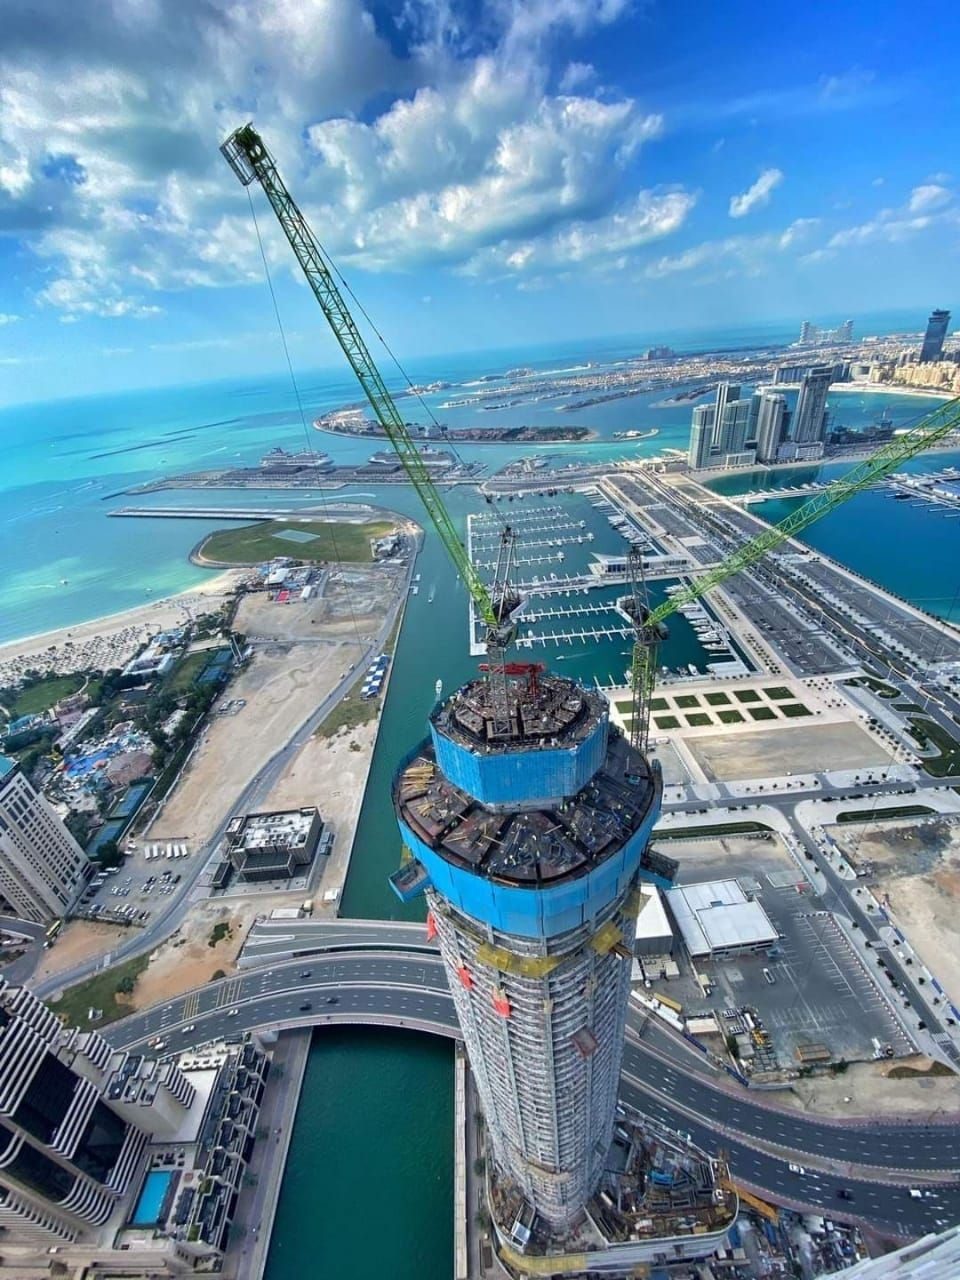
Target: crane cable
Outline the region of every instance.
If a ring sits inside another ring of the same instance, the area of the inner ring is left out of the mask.
[[[450,451],[461,468],[466,470],[466,463],[453,442],[445,434],[445,429],[440,423],[388,343],[338,267],[320,242],[314,237],[317,248],[330,272],[344,288],[392,361],[406,383],[409,391],[417,400],[440,435],[445,447]],[[502,532],[507,529],[508,524],[502,512],[497,508],[495,503],[490,503]]]
[[[292,362],[275,291],[249,187],[247,192],[252,218],[267,283],[296,402],[308,455],[315,455],[308,429],[301,395]],[[336,534],[335,522],[329,512],[329,506],[325,490],[322,486],[319,462],[315,461],[317,487],[326,516],[330,522],[329,531],[335,561],[342,574],[344,566]],[[365,646],[353,604],[352,594],[348,588],[345,594],[354,634],[362,656]]]

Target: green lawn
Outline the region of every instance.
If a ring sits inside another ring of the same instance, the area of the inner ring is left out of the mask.
[[[665,711],[669,709],[668,701],[664,698],[660,697],[655,697],[650,700],[650,711]],[[621,709],[632,710],[632,703],[625,704]]]
[[[50,676],[29,687],[18,692],[8,705],[12,718],[45,712],[61,700],[78,691],[85,684],[85,678],[81,673],[59,676]]]
[[[710,715],[705,712],[694,712],[686,715],[685,719],[690,727],[702,727],[712,723],[712,719]]]
[[[851,683],[860,685],[869,689],[882,698],[894,698],[898,696],[898,690],[886,683],[869,676],[865,675],[858,679],[851,681]]]
[[[742,703],[753,703],[761,701],[760,694],[756,691],[749,688],[744,690],[735,690],[734,695],[737,700]]]
[[[779,686],[772,688],[766,688],[762,691],[768,699],[778,701],[789,700],[793,699],[795,695],[787,688],[783,686]]]
[[[733,708],[721,709],[716,713],[720,721],[725,724],[742,723],[744,719],[743,713]]]
[[[910,715],[909,720],[912,727],[914,736],[922,748],[932,746],[940,750],[940,755],[931,759],[922,761],[923,770],[932,776],[943,777],[960,773],[960,743],[943,729],[936,722]]]
[[[777,719],[776,713],[772,708],[765,706],[749,706],[746,709],[751,718],[758,721],[767,721]]]
[[[731,834],[745,834],[772,830],[764,824],[752,821],[742,821],[708,826],[659,829],[655,830],[655,839],[659,841],[663,840],[688,838],[698,836],[719,836]]]
[[[262,521],[255,524],[229,528],[212,533],[201,545],[198,553],[206,559],[227,564],[252,565],[280,556],[311,562],[340,560],[367,563],[371,561],[370,540],[382,537],[394,527],[391,523],[374,521],[364,523],[267,521]],[[290,529],[313,534],[313,541],[295,542],[275,536]]]
[[[188,653],[183,657],[166,680],[166,691],[175,696],[185,693],[192,685],[211,658],[211,651]]]
[[[795,718],[812,715],[812,711],[804,705],[799,703],[787,703],[780,705],[779,710],[786,717],[791,718]]]
[[[133,958],[95,975],[87,980],[67,989],[60,999],[50,1004],[52,1011],[71,1025],[84,1029],[102,1026],[123,1016],[130,1011],[128,998],[119,993],[119,986],[129,979],[135,984],[139,976],[146,968],[149,962],[149,953]],[[87,1020],[90,1007],[99,1010],[103,1015],[93,1020]],[[118,1003],[118,993],[123,1003]]]
[[[656,728],[665,730],[670,729],[675,729],[679,727],[679,721],[677,717],[669,715],[654,717],[654,724]]]
[[[631,715],[633,707],[632,700],[625,700],[623,701],[616,701],[615,705],[618,711],[625,715]]]
[[[933,815],[936,811],[921,805],[907,805],[888,809],[875,809],[856,811],[847,811],[838,813],[835,819],[837,823],[872,823],[882,820],[890,820]]]
[[[726,692],[718,691],[704,694],[707,704],[713,706],[721,706],[729,704],[730,698]]]
[[[677,708],[684,709],[699,707],[701,704],[698,696],[690,694],[684,695],[675,695],[674,700]]]

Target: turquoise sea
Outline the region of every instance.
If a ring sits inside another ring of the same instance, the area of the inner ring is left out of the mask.
[[[254,462],[270,447],[318,447],[345,461],[365,457],[372,446],[303,429],[289,379],[277,377],[27,406],[0,411],[5,465],[0,476],[0,517],[8,570],[0,585],[0,642],[101,616],[189,586],[207,575],[189,564],[186,555],[212,525],[202,521],[110,520],[109,511],[130,501],[121,490],[167,473]],[[450,1274],[452,1226],[452,1080],[449,1045],[373,1029],[316,1034],[268,1265],[268,1280],[300,1275],[437,1280]],[[410,917],[420,909],[402,907],[385,884],[399,857],[399,840],[385,796],[398,759],[423,733],[438,677],[449,693],[475,669],[466,652],[466,596],[436,539],[428,536],[419,563],[422,591],[409,601],[342,908],[343,915]],[[809,541],[924,607],[959,618],[960,521],[867,493],[811,530]],[[559,415],[545,403],[492,413],[439,409],[450,390],[429,398],[442,422],[589,424],[602,436],[597,444],[540,450],[564,458],[609,459],[687,445],[690,405],[662,407],[662,392]],[[624,359],[645,344],[624,342],[556,350],[515,350],[412,364],[414,380],[464,382],[520,366],[544,370]],[[901,426],[933,406],[918,397],[844,394],[833,405],[837,420],[851,426],[873,422],[885,408]],[[624,669],[626,646],[613,641],[590,650],[533,650],[581,679],[605,678]],[[319,413],[358,400],[353,384],[339,371],[303,376],[301,389],[308,422]],[[278,495],[248,491],[204,495],[185,489],[136,498],[138,504],[190,505],[207,497],[250,507]],[[690,346],[732,347],[792,339],[792,332],[690,336]],[[410,491],[388,488],[362,490],[364,496],[415,516],[419,510]],[[494,468],[518,451],[496,445],[459,451]],[[470,487],[447,494],[456,521],[482,505]],[[596,550],[615,549],[602,517],[586,508]],[[658,427],[658,437],[632,446],[611,439],[614,431]],[[665,660],[678,664],[691,658],[680,619]],[[821,473],[815,468],[762,479],[764,487],[794,483]],[[751,487],[751,477],[740,474],[715,481],[722,490]],[[913,467],[935,468],[960,459],[936,453]],[[788,500],[767,505],[764,514],[776,519],[788,509]],[[404,416],[424,420],[414,401],[404,400]]]

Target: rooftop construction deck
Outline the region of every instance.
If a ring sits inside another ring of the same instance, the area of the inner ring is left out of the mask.
[[[399,773],[394,787],[398,815],[426,844],[450,862],[501,882],[532,886],[578,876],[596,866],[639,831],[657,801],[660,782],[645,760],[617,732],[610,732],[604,764],[576,796],[561,801],[555,808],[501,813],[488,808],[448,781],[438,769],[432,745],[426,744]]]

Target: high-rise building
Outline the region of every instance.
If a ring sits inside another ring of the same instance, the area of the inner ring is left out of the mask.
[[[802,379],[796,407],[792,419],[791,439],[798,444],[822,441],[824,437],[826,403],[827,395],[835,373],[834,366],[813,366]]]
[[[853,341],[853,319],[847,319],[835,331],[836,341],[843,343],[849,343]]]
[[[131,1181],[148,1140],[147,1131],[107,1101],[105,1091],[113,1051],[96,1032],[68,1032],[44,1004],[25,989],[12,987],[0,978],[0,1225],[21,1235],[74,1239],[85,1225],[103,1225]],[[187,1081],[174,1076],[167,1082],[172,1096],[188,1107],[193,1092]]]
[[[699,470],[709,466],[714,432],[715,409],[714,405],[702,405],[694,408],[693,412],[688,459],[691,470]]]
[[[757,422],[757,460],[763,462],[776,461],[777,450],[784,437],[786,421],[786,400],[784,396],[767,392],[758,397],[759,403]]]
[[[25,920],[44,923],[64,915],[83,888],[91,862],[43,796],[38,793],[20,770],[0,756],[0,909]]]
[[[394,778],[394,802],[404,844],[413,857],[390,879],[404,901],[425,889],[429,905],[428,934],[437,936],[490,1138],[497,1185],[559,1234],[579,1221],[605,1170],[613,1134],[641,877],[667,884],[676,866],[647,849],[663,794],[659,766],[644,759],[609,722],[609,706],[599,693],[533,667],[522,682],[497,673],[468,683],[431,715],[430,737],[409,756]]]
[[[808,345],[816,342],[819,335],[818,327],[807,320],[804,320],[801,325],[799,341],[801,345]]]
[[[930,315],[922,345],[919,359],[921,363],[935,362],[940,360],[944,342],[951,317],[951,313],[947,310],[935,309]]]
[[[754,438],[753,434],[756,428],[756,403],[760,397],[751,396],[737,399],[728,398],[723,409],[719,431],[714,431],[720,455],[743,454],[747,441]]]
[[[714,425],[713,448],[722,452],[721,445],[721,435],[724,411],[728,403],[740,397],[740,385],[726,382],[721,382],[716,389]]]

